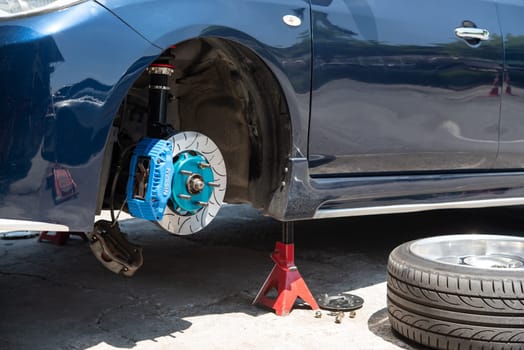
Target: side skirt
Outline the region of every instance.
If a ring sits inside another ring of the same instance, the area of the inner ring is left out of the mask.
[[[269,208],[269,214],[279,220],[301,220],[315,218],[333,218],[338,217],[412,212],[441,209],[474,208],[520,205],[524,204],[524,172],[508,172],[445,174],[391,176],[366,176],[327,178],[313,178],[309,176],[308,161],[304,158],[293,158],[291,162],[291,171],[285,186],[275,193]]]

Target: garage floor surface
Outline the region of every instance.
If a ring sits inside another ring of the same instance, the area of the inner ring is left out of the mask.
[[[390,330],[386,309],[386,265],[389,252],[403,242],[425,236],[456,233],[483,233],[522,234],[524,230],[522,216],[524,208],[517,208],[449,211],[302,222],[296,225],[296,262],[314,295],[326,293],[350,292],[363,297],[366,303],[353,320],[346,316],[341,324],[335,324],[333,317],[324,312],[322,318],[317,319],[311,310],[296,308],[289,317],[278,317],[267,310],[252,306],[251,302],[272,267],[269,255],[280,236],[280,225],[272,219],[263,217],[257,211],[244,206],[226,206],[216,220],[202,233],[186,237],[169,236],[152,224],[141,220],[126,218],[121,219],[121,227],[133,241],[144,247],[144,265],[132,279],[114,275],[99,265],[84,242],[74,238],[61,247],[48,243],[38,243],[36,239],[20,240],[0,240],[0,350],[120,349],[424,349],[401,339]]]

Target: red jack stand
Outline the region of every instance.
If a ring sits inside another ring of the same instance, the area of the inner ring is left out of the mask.
[[[293,222],[285,222],[283,225],[283,242],[277,242],[274,252],[271,255],[271,259],[275,262],[275,266],[261,288],[252,304],[261,304],[274,310],[278,316],[283,316],[289,315],[294,305],[297,298],[299,298],[308,304],[314,310],[319,309],[318,305],[300,274],[294,262],[293,226]],[[267,297],[267,293],[276,288],[277,294],[275,299]]]
[[[42,231],[38,239],[39,242],[46,241],[50,241],[57,245],[64,245],[68,240],[71,234],[72,235],[76,235],[81,237],[84,241],[88,241],[87,236],[82,232],[57,232],[56,231],[54,235],[49,234],[48,231]]]
[[[494,80],[492,86],[492,87],[488,95],[491,96],[499,96],[499,91],[500,83],[499,76],[497,75]]]

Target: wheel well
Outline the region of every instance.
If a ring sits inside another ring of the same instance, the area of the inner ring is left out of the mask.
[[[214,39],[193,39],[179,44],[169,50],[174,56],[175,75],[171,85],[171,96],[168,108],[168,123],[180,131],[197,131],[210,137],[218,146],[224,157],[228,174],[228,183],[225,201],[229,203],[251,203],[255,208],[267,209],[274,191],[278,189],[285,175],[291,147],[291,122],[285,98],[278,82],[270,70],[260,58],[250,50],[233,41]],[[115,191],[115,206],[121,204],[125,197],[125,179],[129,162],[122,158],[123,150],[146,135],[148,112],[148,76],[145,71],[129,91],[114,122],[116,133],[106,153],[106,181],[104,201],[100,207],[109,207],[113,179],[120,164],[123,169]]]

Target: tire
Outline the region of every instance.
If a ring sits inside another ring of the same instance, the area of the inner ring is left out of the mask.
[[[415,342],[435,349],[480,350],[511,350],[524,349],[524,239],[515,237],[479,235],[460,235],[456,236],[444,236],[409,242],[397,247],[389,256],[388,267],[387,298],[389,319],[393,329],[401,335]]]

